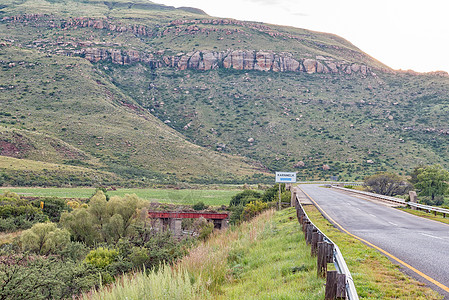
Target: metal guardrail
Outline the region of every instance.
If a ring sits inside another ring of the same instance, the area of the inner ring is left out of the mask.
[[[312,225],[315,230],[321,235],[324,241],[333,245],[333,262],[337,271],[341,274],[345,274],[345,287],[347,299],[352,300],[357,300],[359,299],[354,283],[352,276],[340,251],[337,245],[321,231],[318,227],[313,224],[299,201],[298,197],[296,197],[296,208],[298,215],[298,221],[300,221],[300,214],[305,218],[307,219],[307,223]]]
[[[411,202],[407,202],[403,199],[378,194],[369,192],[355,190],[341,187],[333,186],[333,188],[339,189],[358,194],[360,194],[377,198],[383,200],[389,201],[400,204],[404,206],[406,206],[415,207],[415,208],[428,211],[429,213],[432,211],[436,213],[437,212],[441,213],[445,216],[447,214],[449,214],[449,209],[446,209],[427,205]]]
[[[363,182],[352,182],[334,181],[298,181],[295,183],[300,184],[337,184],[352,185],[356,186],[363,185]]]

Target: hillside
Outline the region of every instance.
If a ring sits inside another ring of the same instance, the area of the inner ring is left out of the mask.
[[[13,129],[30,140],[38,133],[57,141],[71,151],[60,151],[49,142],[48,153],[40,156],[27,148],[15,154],[2,150],[3,155],[82,166],[115,173],[124,178],[136,180],[176,181],[182,180],[207,182],[219,178],[224,181],[258,181],[264,171],[295,170],[302,179],[323,178],[338,174],[342,179],[359,179],[364,175],[383,170],[393,170],[405,174],[418,164],[439,163],[448,167],[448,137],[449,76],[443,73],[423,74],[393,71],[339,36],[296,28],[210,17],[198,9],[169,7],[145,1],[137,1],[5,0],[0,9],[0,59],[2,63],[0,128]],[[20,148],[16,142],[4,141],[10,149]]]
[[[210,151],[187,142],[185,138],[159,121],[95,72],[89,62],[81,58],[51,57],[33,50],[28,50],[15,47],[3,47],[0,56],[4,66],[0,76],[0,84],[2,88],[1,139],[1,155],[71,165],[77,165],[92,169],[116,173],[124,180],[132,179],[143,184],[156,181],[171,183],[182,179],[186,180],[209,181],[218,177],[223,181],[230,180],[260,172],[242,158]]]

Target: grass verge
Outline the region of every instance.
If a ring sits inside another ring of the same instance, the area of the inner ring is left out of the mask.
[[[152,299],[324,299],[324,279],[317,278],[316,264],[315,259],[310,256],[310,248],[306,246],[303,235],[296,219],[296,214],[293,207],[280,212],[266,211],[249,222],[245,222],[238,226],[225,231],[216,232],[206,241],[202,243],[195,248],[172,268],[164,267],[158,272],[151,272],[149,276],[140,273],[123,277],[111,286],[83,295],[83,299],[95,300],[100,299],[140,299],[141,295],[146,295],[145,298]]]
[[[428,219],[444,223],[449,224],[449,217],[444,218],[441,214],[433,215],[435,214],[424,212],[426,211],[414,210],[413,210],[409,208],[398,208],[398,209],[411,214]]]
[[[338,245],[352,274],[357,291],[361,299],[444,299],[441,295],[429,288],[424,284],[402,273],[399,265],[393,263],[380,253],[364,244],[360,241],[346,234],[341,232],[328,222],[315,207],[311,205],[303,206],[312,222],[331,239]]]

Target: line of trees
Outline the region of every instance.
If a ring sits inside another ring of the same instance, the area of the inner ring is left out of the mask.
[[[421,200],[425,203],[431,205],[442,205],[445,201],[444,196],[449,195],[449,171],[445,170],[441,165],[430,165],[428,166],[418,166],[413,169],[408,180],[403,179],[398,175],[393,173],[387,172],[378,173],[374,175],[366,177],[364,181],[364,185],[366,189],[372,192],[389,196],[402,195],[413,189],[416,189]]]

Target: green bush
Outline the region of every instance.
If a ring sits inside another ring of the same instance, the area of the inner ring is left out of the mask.
[[[118,255],[119,254],[117,250],[113,249],[109,249],[101,247],[97,247],[99,248],[92,250],[89,252],[84,260],[84,262],[95,267],[100,268],[104,268],[111,264],[117,259]]]
[[[99,280],[98,271],[90,266],[82,263],[76,263],[72,261],[62,261],[52,258],[32,257],[20,255],[9,255],[0,261],[0,299],[34,299],[38,300],[51,299],[67,299],[93,287],[99,286]]]
[[[268,204],[264,202],[260,201],[255,201],[248,203],[245,207],[242,215],[242,219],[246,221],[247,221],[254,217],[260,213],[264,210],[268,208]]]
[[[262,194],[256,191],[250,190],[246,190],[242,192],[237,194],[231,198],[230,205],[231,206],[245,205],[245,204],[255,200],[255,199],[259,199],[262,198]]]
[[[55,198],[47,198],[36,200],[33,203],[34,206],[40,208],[41,202],[43,202],[43,208],[42,212],[48,217],[51,222],[59,222],[61,214],[64,210],[68,210],[69,208],[66,203],[67,202],[63,199],[54,197]]]
[[[0,198],[0,231],[5,232],[9,232],[16,231],[20,229],[26,229],[31,228],[32,225],[39,222],[43,222],[47,220],[47,218],[42,212],[39,208],[33,206],[31,203],[24,199],[21,199],[17,194],[9,192],[5,192]]]
[[[195,203],[192,207],[193,209],[197,211],[202,210],[204,210],[208,208],[209,207],[202,202],[197,202],[199,203]]]
[[[264,202],[268,202],[277,201],[278,199],[279,190],[279,186],[277,185],[275,185],[265,191],[262,197],[262,201]],[[285,184],[281,184],[281,193],[284,193],[285,191]]]
[[[241,217],[243,213],[244,209],[244,206],[242,205],[238,205],[240,206],[231,206],[229,209],[231,213],[230,216],[230,221],[229,219],[230,224],[235,225],[236,225],[241,221]]]

